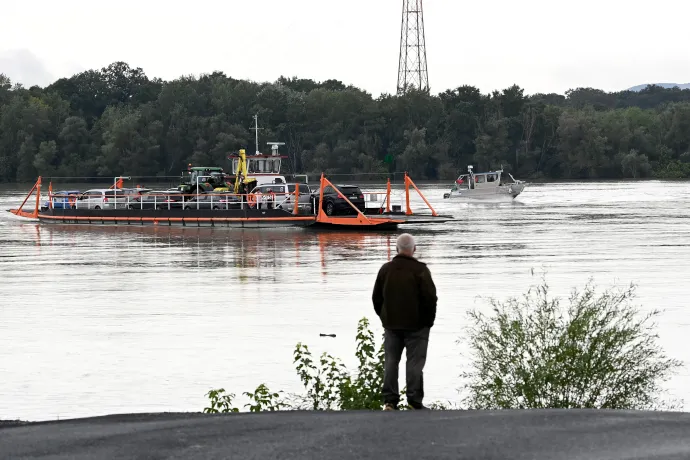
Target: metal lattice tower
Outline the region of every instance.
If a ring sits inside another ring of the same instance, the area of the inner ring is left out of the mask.
[[[399,67],[397,88],[398,94],[403,94],[410,86],[425,91],[429,91],[426,51],[424,30],[423,9],[422,0],[403,0],[403,5],[400,48]]]

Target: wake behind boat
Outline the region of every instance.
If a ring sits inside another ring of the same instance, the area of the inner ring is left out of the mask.
[[[503,169],[490,172],[480,173],[473,173],[473,165],[468,165],[468,174],[460,175],[451,189],[450,192],[444,193],[443,199],[495,199],[508,198],[512,200],[522,192],[527,184],[523,181],[517,180],[509,173],[508,174],[513,181],[512,183],[504,183],[502,180]]]

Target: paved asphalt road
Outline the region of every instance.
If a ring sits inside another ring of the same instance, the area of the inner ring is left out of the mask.
[[[0,459],[186,459],[389,459],[522,459],[575,460],[690,459],[690,414],[616,411],[551,410],[525,411],[333,412],[329,413],[297,412],[222,415],[184,414],[136,414],[29,424],[13,426],[0,423]]]

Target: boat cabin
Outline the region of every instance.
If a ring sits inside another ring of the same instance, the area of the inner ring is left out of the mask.
[[[260,175],[279,175],[281,170],[282,159],[289,157],[278,154],[278,147],[285,144],[281,142],[270,142],[267,144],[271,146],[271,154],[261,154],[258,150],[258,140],[257,142],[257,151],[255,155],[247,155],[246,158],[247,173],[253,176]],[[232,161],[232,174],[237,175],[240,168],[240,155],[232,155],[229,157]]]
[[[232,175],[236,177],[243,174],[243,169],[246,168],[246,173],[247,177],[243,181],[252,180],[256,181],[256,185],[282,183],[286,182],[285,178],[281,173],[282,159],[289,157],[278,154],[278,146],[285,144],[278,142],[268,142],[271,147],[271,154],[262,154],[257,150],[256,154],[252,155],[246,155],[242,150],[237,154],[233,154],[228,157],[232,162]]]
[[[287,158],[282,156],[260,155],[255,155],[251,156],[247,156],[247,172],[251,175],[275,175],[280,174],[282,158]],[[232,174],[235,175],[238,173],[240,158],[238,157],[232,157]]]
[[[478,189],[499,187],[501,184],[501,176],[502,170],[483,173],[473,173],[471,165],[468,169],[469,173],[460,175],[453,186],[451,190],[452,191],[472,189]]]

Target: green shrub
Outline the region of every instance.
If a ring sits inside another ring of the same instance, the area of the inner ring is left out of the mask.
[[[467,383],[462,387],[469,392],[466,402],[469,407],[479,409],[537,408],[577,408],[644,409],[660,407],[661,384],[681,365],[679,361],[667,358],[657,343],[652,320],[660,313],[656,310],[643,314],[631,303],[635,293],[635,286],[620,290],[608,290],[597,296],[593,285],[590,281],[581,292],[573,291],[567,308],[562,307],[559,298],[551,298],[546,280],[531,289],[520,299],[512,298],[502,303],[491,298],[492,312],[489,316],[475,310],[469,312],[471,323],[466,338],[472,358],[471,371],[462,374]]]
[[[340,398],[340,408],[344,410],[359,410],[363,409],[376,410],[381,408],[383,404],[382,393],[384,370],[384,353],[383,342],[376,348],[373,332],[369,328],[369,321],[364,318],[359,321],[356,339],[357,344],[355,353],[358,363],[357,373],[353,375],[346,372],[342,374],[339,384]]]
[[[225,389],[221,388],[220,389],[210,390],[206,395],[210,401],[210,406],[203,409],[203,413],[235,413],[240,411],[232,405],[235,397],[235,394],[226,394]]]
[[[340,361],[326,353],[322,354],[317,365],[308,347],[298,342],[294,352],[294,361],[298,375],[306,390],[306,394],[302,396],[296,394],[294,398],[297,402],[293,404],[294,408],[317,410],[331,410],[337,408],[338,402],[338,388],[341,378],[341,374],[345,371],[345,367]]]
[[[356,357],[358,361],[358,368],[354,374],[348,371],[345,365],[339,360],[325,353],[321,355],[318,367],[307,346],[300,343],[295,349],[294,358],[297,372],[307,392],[303,399],[302,407],[306,406],[314,410],[331,410],[335,409],[350,410],[379,410],[383,404],[381,392],[383,381],[383,344],[376,348],[373,332],[369,328],[369,321],[364,318],[359,321],[356,339]]]
[[[280,399],[281,393],[283,392],[271,392],[265,384],[261,384],[252,392],[242,393],[252,401],[244,406],[249,408],[250,412],[271,411],[277,411],[289,407],[289,404]]]

